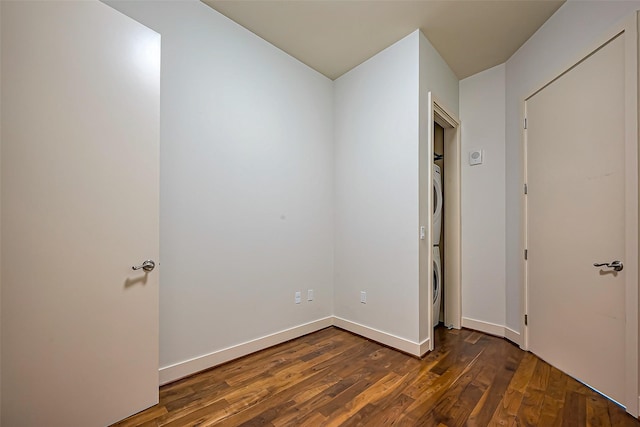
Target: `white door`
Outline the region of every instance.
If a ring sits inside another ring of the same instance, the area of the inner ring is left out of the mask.
[[[158,261],[159,247],[159,35],[98,1],[2,2],[2,125],[1,193],[2,209],[2,414],[4,426],[104,426],[158,402],[158,272],[132,271],[132,266],[148,259]]]
[[[625,283],[627,270],[617,271],[608,267],[595,267],[594,263],[618,261],[635,265],[625,252],[627,233],[625,229],[627,204],[635,201],[625,199],[625,188],[629,185],[625,169],[625,155],[636,155],[625,150],[625,37],[623,33],[527,100],[527,161],[528,321],[529,349],[548,362],[621,403],[625,402]]]

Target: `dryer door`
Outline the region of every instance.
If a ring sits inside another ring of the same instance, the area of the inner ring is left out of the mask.
[[[442,211],[443,203],[441,177],[440,170],[438,166],[434,164],[433,181],[433,204],[434,208],[433,215],[433,222],[432,245],[439,245],[441,236],[442,224]]]

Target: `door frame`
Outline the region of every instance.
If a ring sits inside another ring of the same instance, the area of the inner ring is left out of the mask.
[[[629,414],[637,418],[639,409],[638,379],[638,307],[640,301],[638,297],[638,213],[638,125],[640,121],[638,107],[638,90],[639,84],[638,63],[638,24],[640,11],[624,19],[600,37],[578,56],[560,70],[562,71],[547,81],[523,100],[521,138],[523,142],[522,161],[523,168],[522,189],[527,182],[528,170],[526,121],[528,100],[620,35],[625,34],[625,190],[625,234],[627,238],[625,244],[625,315],[626,319],[625,336],[625,401],[621,403]],[[529,332],[524,320],[529,310],[529,275],[527,263],[523,255],[521,263],[523,274],[521,300],[522,309],[521,328],[523,332],[522,348],[529,351]],[[525,191],[521,194],[523,254],[528,246],[528,206]]]
[[[427,179],[429,215],[427,235],[429,246],[427,257],[428,267],[427,271],[428,319],[428,328],[431,332],[432,338],[429,342],[429,350],[434,350],[434,328],[432,312],[433,308],[433,259],[431,238],[433,231],[433,167],[434,145],[434,122],[438,124],[444,128],[444,145],[448,154],[444,157],[444,167],[446,171],[443,175],[443,213],[444,231],[447,241],[444,256],[446,263],[443,272],[445,315],[445,324],[456,329],[461,329],[461,229],[461,155],[460,120],[450,111],[444,107],[444,105],[432,92],[428,92],[427,156],[430,161],[427,162]]]

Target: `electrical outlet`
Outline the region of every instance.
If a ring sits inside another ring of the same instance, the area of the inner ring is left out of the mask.
[[[367,296],[366,291],[361,291],[360,296],[360,302],[366,304],[366,302]]]
[[[309,301],[313,301],[314,297],[314,291],[311,289],[308,290],[307,300]]]
[[[296,304],[300,304],[301,302],[301,293],[300,291],[296,291],[295,294],[295,302]]]

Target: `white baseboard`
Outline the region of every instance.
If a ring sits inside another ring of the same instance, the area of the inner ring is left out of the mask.
[[[511,329],[507,327],[505,327],[505,333],[504,338],[505,338],[510,341],[519,346],[523,345],[522,344],[521,339],[521,334],[518,332]]]
[[[414,356],[421,357],[430,350],[430,338],[419,343],[351,321],[335,316],[330,316],[275,333],[201,356],[161,368],[159,372],[160,386],[227,362],[322,329],[331,326],[335,326]],[[506,338],[515,343],[520,344],[520,333],[504,326],[468,318],[462,318],[462,326],[471,329]]]
[[[424,356],[429,350],[430,352],[430,339],[428,338],[419,344],[420,352],[420,357]]]
[[[464,327],[507,339],[517,345],[521,345],[521,334],[505,326],[479,320],[462,317],[462,326]]]
[[[517,345],[521,345],[521,334],[518,332],[505,326],[488,322],[462,317],[462,326],[464,327],[507,339]]]
[[[180,379],[198,372],[247,355],[299,337],[333,325],[333,315],[325,318],[314,321],[262,337],[254,340],[216,351],[205,355],[164,367],[159,370],[159,376],[160,386]]]
[[[422,347],[426,346],[428,351],[429,344],[428,340],[422,343],[418,343],[366,326],[338,317],[334,317],[334,326],[338,327],[378,342],[409,354],[420,357],[425,352],[422,352]]]
[[[492,323],[469,318],[463,317],[462,320],[462,327],[468,328],[489,334],[501,337],[505,337],[505,328],[504,326]]]

